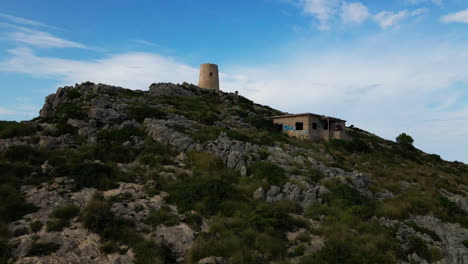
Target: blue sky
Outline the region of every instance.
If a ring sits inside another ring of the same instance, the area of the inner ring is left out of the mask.
[[[226,91],[237,91],[257,102],[290,112],[311,112],[336,116],[348,120],[348,125],[353,124],[388,139],[393,139],[402,131],[414,136],[416,146],[427,152],[439,154],[446,159],[468,162],[468,2],[464,0],[410,0],[376,1],[320,0],[241,0],[234,1],[212,0],[131,1],[125,0],[78,1],[48,0],[4,0],[0,5],[0,120],[23,120],[37,116],[46,96],[61,86],[89,81],[106,83],[133,89],[146,89],[153,82],[197,82],[199,64],[207,62],[218,63],[221,71],[221,88]]]

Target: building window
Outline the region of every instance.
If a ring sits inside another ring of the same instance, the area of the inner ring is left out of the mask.
[[[329,129],[328,126],[328,120],[322,120],[322,126],[323,130],[328,130]]]
[[[212,74],[214,73],[210,72],[210,76],[214,75]]]
[[[283,131],[283,124],[276,124],[276,127],[277,131]]]
[[[295,124],[296,130],[303,130],[303,122],[296,122],[296,126]]]
[[[342,131],[342,129],[341,125],[336,125],[335,127],[335,131]]]
[[[313,124],[312,122],[312,126],[314,130],[317,130],[318,128],[318,124],[314,122]]]

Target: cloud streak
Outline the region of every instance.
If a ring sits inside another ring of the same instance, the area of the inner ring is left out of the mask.
[[[441,20],[442,22],[449,23],[457,22],[460,23],[468,23],[468,9],[467,9],[454,13],[448,14],[442,17]]]

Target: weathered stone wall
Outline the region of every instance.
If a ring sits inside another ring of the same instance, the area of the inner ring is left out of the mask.
[[[206,63],[208,64],[202,64],[200,67],[199,81],[199,85],[197,85],[201,88],[213,90],[220,90],[219,85],[219,78],[218,67],[216,64],[212,64]]]

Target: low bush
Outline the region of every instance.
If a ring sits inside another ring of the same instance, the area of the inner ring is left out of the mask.
[[[177,215],[173,213],[171,209],[170,208],[166,206],[162,206],[159,210],[151,211],[148,216],[145,220],[145,224],[146,223],[154,227],[156,227],[161,224],[165,225],[166,226],[173,226],[179,224],[179,219]]]
[[[467,248],[468,248],[468,240],[464,240],[463,242],[462,240],[462,244]]]
[[[34,164],[40,163],[40,152],[36,149],[32,147],[29,145],[15,145],[9,147],[4,154],[6,159],[10,161],[11,162],[28,162]]]
[[[29,124],[21,122],[20,123],[11,121],[0,121],[0,138],[4,138],[3,139],[7,138],[18,137],[29,136],[37,132],[38,130],[37,128]]]
[[[101,251],[107,254],[110,254],[115,253],[119,251],[119,246],[113,241],[107,241],[101,245],[100,248]]]
[[[415,235],[414,235],[409,238],[409,240],[407,248],[407,254],[411,254],[415,253],[426,260],[430,263],[432,263],[442,259],[442,256],[440,250],[434,247],[428,246],[426,242],[417,236]]]
[[[19,190],[15,188],[9,184],[0,184],[0,220],[7,222],[14,221],[19,219],[25,215],[34,212],[38,209],[35,206],[27,203]]]
[[[60,249],[60,245],[56,243],[50,242],[44,243],[34,242],[31,246],[28,253],[29,256],[46,256],[51,254],[51,253],[55,252]]]
[[[55,111],[55,115],[59,120],[62,123],[66,123],[66,120],[70,118],[77,119],[83,119],[87,117],[87,113],[78,105],[73,103],[63,103],[57,107],[57,110]]]
[[[132,105],[127,108],[127,112],[129,119],[134,119],[139,122],[141,123],[143,122],[145,118],[160,119],[165,119],[167,114],[155,107],[151,107],[146,105]]]
[[[141,137],[145,136],[144,132],[139,129],[135,128],[123,128],[125,129],[108,131],[102,130],[98,135],[98,142],[103,143],[108,143],[121,144],[127,141],[131,141],[133,136]]]
[[[32,232],[39,232],[42,228],[44,224],[40,221],[35,221],[31,223],[30,226]]]
[[[101,190],[108,189],[112,188],[116,186],[116,182],[118,178],[118,171],[106,165],[97,163],[89,162],[74,165],[71,169],[71,174],[78,188],[88,187],[92,187]]]
[[[61,219],[52,219],[48,221],[47,220],[46,227],[47,232],[61,232],[63,229],[64,228],[69,226],[69,221],[68,221]]]
[[[257,162],[252,164],[251,164],[248,169],[249,174],[254,176],[254,178],[259,179],[264,179],[269,183],[267,184],[281,186],[286,180],[285,171],[280,167],[274,164],[267,162]]]
[[[419,232],[425,234],[429,235],[434,241],[441,241],[440,237],[437,234],[437,233],[432,230],[426,228],[418,225],[414,222],[413,221],[409,221],[408,223],[407,221],[407,225],[413,228],[414,230]]]

